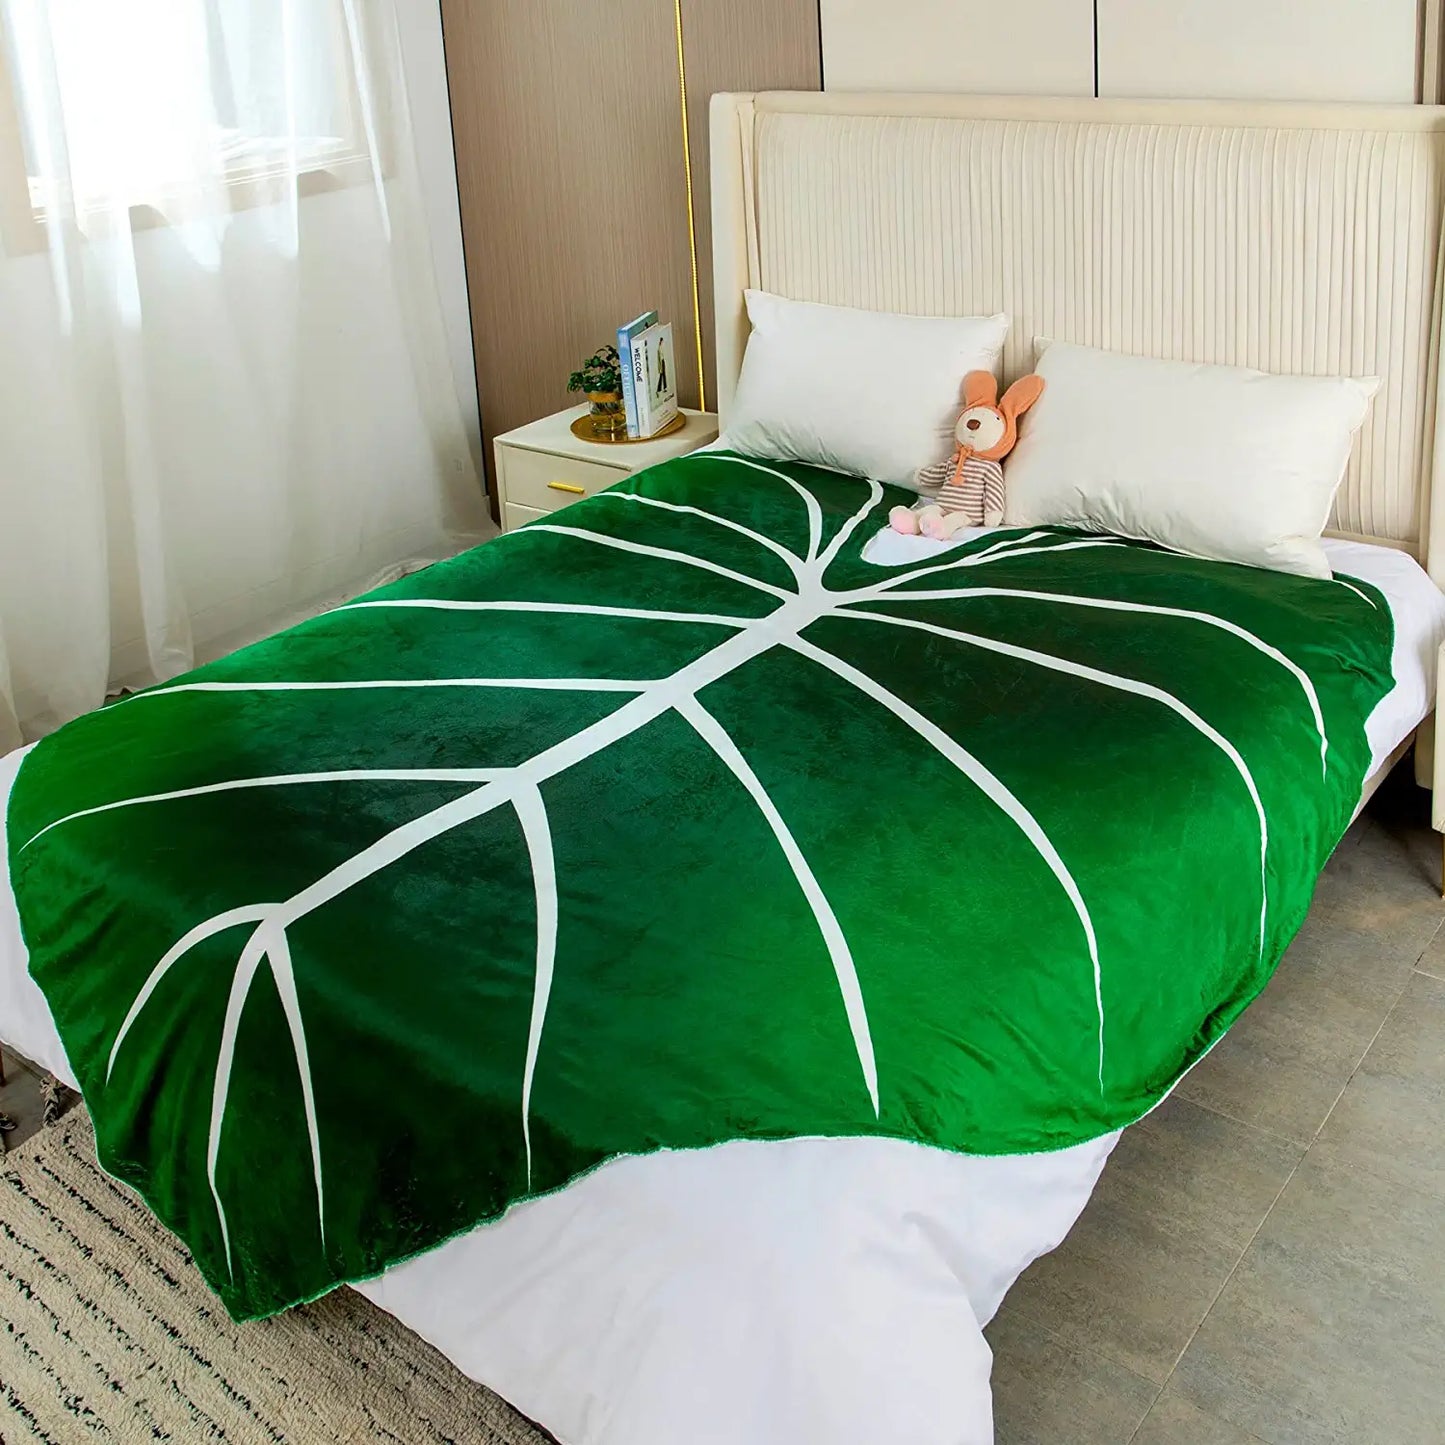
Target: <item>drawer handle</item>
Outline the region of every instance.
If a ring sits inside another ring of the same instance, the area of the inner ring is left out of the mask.
[[[581,486],[557,480],[547,482],[548,488],[578,495],[586,495],[586,489]]]

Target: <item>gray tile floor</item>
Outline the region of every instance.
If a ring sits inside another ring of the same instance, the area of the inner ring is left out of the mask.
[[[5,1082],[0,1088],[0,1112],[8,1115],[17,1124],[14,1131],[0,1136],[0,1149],[11,1148],[33,1134],[41,1125],[44,1105],[39,1072],[6,1047],[3,1056]]]
[[[1308,919],[1265,993],[1163,1107],[1124,1135],[1089,1206],[1064,1245],[1026,1272],[987,1332],[995,1350],[995,1413],[1001,1445],[1445,1445],[1445,906],[1439,897],[1440,843],[1428,826],[1428,803],[1404,764],[1345,838],[1322,878]]]
[[[1320,882],[1311,914],[1268,989],[1169,1102],[1123,1137],[1087,1210],[1064,1245],[1026,1273],[987,1332],[995,1350],[995,1411],[1001,1445],[1445,1445],[1445,907],[1439,896],[1440,846],[1406,763],[1380,792],[1338,849]],[[19,1123],[12,1144],[39,1126],[42,1105],[38,1076],[8,1052],[0,1106]]]

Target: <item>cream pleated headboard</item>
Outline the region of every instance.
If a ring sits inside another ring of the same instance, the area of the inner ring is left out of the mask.
[[[1030,369],[1036,334],[1149,355],[1299,373],[1377,375],[1384,379],[1336,502],[1334,529],[1426,552],[1430,534],[1437,581],[1445,575],[1445,514],[1431,518],[1441,301],[1441,211],[1445,196],[1445,107],[1315,106],[778,92],[712,98],[712,180],[719,403],[725,420],[748,332],[742,292],[750,285],[798,299],[921,314],[1009,313],[1014,318],[1004,364],[1010,377]]]

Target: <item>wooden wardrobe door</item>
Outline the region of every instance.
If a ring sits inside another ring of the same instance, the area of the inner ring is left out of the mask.
[[[486,438],[564,406],[566,375],[622,323],[651,306],[674,325],[681,402],[710,404],[713,345],[707,131],[708,99],[715,90],[817,89],[821,79],[817,0],[608,0],[441,0],[483,431]],[[685,152],[678,28],[686,76],[688,144]],[[693,244],[699,269],[694,295]]]
[[[479,394],[490,469],[490,437],[580,399],[565,392],[568,374],[594,349],[614,338],[617,325],[651,306],[674,322],[681,401],[695,405],[697,390],[691,275],[673,7],[669,0],[610,0],[606,5],[560,0],[441,0]]]

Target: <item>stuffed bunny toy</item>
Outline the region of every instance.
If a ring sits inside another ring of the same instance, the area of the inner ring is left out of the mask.
[[[998,525],[1003,520],[1004,484],[1000,460],[1015,446],[1018,419],[1039,397],[1045,384],[1038,374],[1021,377],[997,400],[997,379],[988,371],[969,372],[963,386],[963,408],[955,426],[956,449],[951,459],[917,471],[913,483],[921,490],[939,489],[935,499],[915,508],[896,507],[889,513],[890,524],[895,531],[946,540],[963,527]]]

